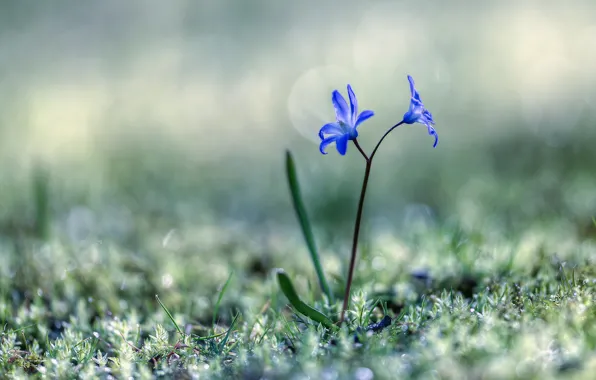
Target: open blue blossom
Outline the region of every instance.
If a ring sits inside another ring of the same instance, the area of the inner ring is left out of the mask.
[[[425,108],[415,87],[413,78],[408,74],[408,79],[410,84],[411,96],[411,100],[409,110],[404,115],[403,122],[408,124],[419,123],[424,125],[427,127],[429,135],[434,136],[435,140],[433,147],[436,147],[438,140],[438,136],[436,130],[431,126],[435,124],[431,113]]]
[[[350,85],[347,88],[350,104],[349,108],[344,97],[336,89],[332,94],[332,102],[334,106],[336,114],[336,122],[326,124],[319,130],[319,136],[322,140],[320,144],[320,153],[327,154],[325,150],[328,145],[334,142],[338,152],[342,155],[346,154],[348,141],[356,139],[358,135],[357,128],[359,124],[373,116],[374,112],[367,109],[358,115],[358,105],[356,97]]]

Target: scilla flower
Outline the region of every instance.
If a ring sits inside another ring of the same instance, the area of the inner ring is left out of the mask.
[[[429,135],[434,136],[435,140],[433,147],[436,147],[438,140],[438,136],[436,130],[431,126],[435,124],[431,113],[427,110],[425,108],[415,87],[414,80],[409,74],[408,79],[410,84],[411,96],[411,100],[409,110],[404,115],[403,122],[408,124],[419,123],[424,125],[427,127]]]
[[[350,108],[344,98],[336,89],[332,94],[332,100],[336,113],[336,122],[326,124],[319,130],[319,136],[322,140],[320,144],[320,153],[326,154],[325,148],[334,141],[338,152],[342,155],[346,154],[348,141],[356,139],[358,135],[357,128],[359,124],[373,116],[374,112],[367,109],[358,115],[358,105],[356,97],[350,85],[348,85],[347,89],[350,102]]]

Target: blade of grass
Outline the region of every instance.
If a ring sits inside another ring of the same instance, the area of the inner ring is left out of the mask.
[[[329,329],[338,329],[327,316],[303,302],[298,296],[288,275],[281,269],[277,269],[277,275],[279,284],[282,291],[297,311],[305,316]]]
[[[35,210],[35,231],[38,237],[42,239],[47,240],[49,236],[50,228],[50,214],[49,210],[50,206],[49,172],[43,165],[38,165],[35,169],[33,175],[33,187]]]
[[[198,341],[210,339],[216,338],[222,336],[226,334],[225,330],[224,332],[217,334],[215,334],[207,336],[202,337],[198,336],[195,336]]]
[[[19,328],[15,330],[10,330],[9,333],[18,333],[32,327],[35,327],[36,325],[37,324],[33,324]]]
[[[286,172],[294,208],[300,224],[301,229],[314,265],[321,289],[328,298],[329,302],[333,302],[333,296],[326,279],[321,264],[310,222],[302,199],[294,161],[293,157],[289,149],[286,153]]]
[[[234,272],[232,271],[229,276],[221,290],[218,297],[216,304],[215,303],[212,319],[212,326],[215,326],[216,319],[220,304],[224,295],[233,276]]]
[[[156,299],[162,308],[170,319],[174,325],[179,334],[183,336],[185,335],[179,326],[176,322],[172,315],[167,308],[162,302],[159,298],[157,294],[156,297],[155,295]]]
[[[270,330],[273,326],[275,324],[271,323],[273,324],[269,324],[265,329],[256,343],[258,345],[260,345],[262,341],[266,335]]]
[[[292,329],[292,327],[287,319],[284,314],[279,313],[278,315],[277,313],[277,318],[281,320],[283,328],[284,328],[288,335],[291,335],[291,339],[290,337],[287,337],[291,340],[297,340],[296,338],[296,334]]]
[[[381,301],[381,300],[379,297],[373,304],[370,309],[364,321],[363,325],[365,325],[369,324],[372,314],[377,306]]]
[[[237,313],[234,317],[226,334],[219,346],[219,352],[221,353],[225,347],[225,343],[226,344],[230,334],[232,330],[233,329],[237,319],[239,317],[240,313]]]

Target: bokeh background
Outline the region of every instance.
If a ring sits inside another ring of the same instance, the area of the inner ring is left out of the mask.
[[[331,147],[325,157],[318,152],[318,128],[335,117],[329,94],[352,83],[362,108],[375,110],[376,116],[360,127],[360,141],[368,152],[386,129],[401,119],[410,102],[406,74],[412,74],[427,108],[433,113],[440,140],[436,150],[422,125],[401,126],[384,143],[374,165],[365,212],[364,241],[375,235],[398,237],[435,228],[482,229],[506,236],[518,236],[538,225],[552,237],[587,237],[596,209],[596,179],[594,175],[596,102],[596,5],[591,1],[347,1],[307,0],[301,2],[218,0],[181,1],[22,1],[0,3],[0,219],[4,246],[28,229],[36,215],[35,174],[41,170],[49,177],[51,233],[55,240],[72,244],[80,260],[56,262],[56,251],[38,251],[29,259],[59,268],[47,278],[57,278],[66,268],[84,267],[86,261],[105,262],[105,272],[114,273],[110,245],[119,246],[117,257],[131,256],[136,266],[151,266],[157,256],[166,262],[156,269],[156,287],[168,287],[179,278],[195,278],[208,273],[220,285],[230,273],[226,265],[252,256],[271,257],[275,264],[292,255],[306,255],[290,201],[284,171],[284,151],[289,148],[295,156],[304,195],[320,246],[327,252],[326,267],[337,274],[346,259],[364,164],[352,145],[344,158]],[[11,264],[5,278],[19,281],[15,274],[27,272],[27,261]],[[223,246],[230,255],[223,261],[214,261]],[[196,267],[180,270],[192,257]],[[255,263],[257,270],[270,264]]]

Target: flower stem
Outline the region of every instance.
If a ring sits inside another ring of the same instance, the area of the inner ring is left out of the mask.
[[[370,160],[371,162],[376,153],[380,145],[387,135],[400,125],[404,124],[404,122],[403,120],[401,121],[390,128],[381,138],[375,147],[373,151],[370,156]]]
[[[365,196],[369,179],[373,159],[380,145],[387,135],[397,127],[405,122],[402,121],[391,127],[380,139],[370,156],[367,156],[358,143],[357,139],[352,140],[356,147],[365,159],[366,163],[365,172],[358,206],[354,230],[353,241],[348,275],[339,325],[343,324],[345,317],[345,313],[348,308],[349,304],[351,287],[353,279],[353,274],[355,266],[359,234]]]
[[[363,150],[359,144],[357,140],[358,139],[355,139],[353,140],[356,147],[367,162],[369,161],[369,157],[367,155]]]
[[[367,158],[364,178],[358,206],[354,230],[352,249],[347,282],[339,324],[343,323],[345,317],[345,313],[349,305],[350,293],[354,270],[355,266],[357,249],[360,227],[363,208],[366,191],[370,173],[372,161]]]

